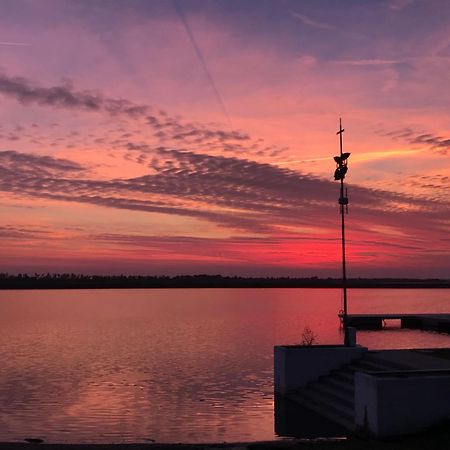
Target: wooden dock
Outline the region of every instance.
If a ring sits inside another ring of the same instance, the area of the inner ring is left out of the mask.
[[[446,333],[450,333],[450,313],[440,314],[394,314],[390,313],[388,314],[348,314],[345,319],[343,314],[339,314],[340,319],[345,321],[346,325],[357,329],[368,330],[382,330],[388,320],[400,320],[401,328],[429,330]]]

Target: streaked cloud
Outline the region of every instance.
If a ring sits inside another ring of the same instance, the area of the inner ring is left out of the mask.
[[[352,66],[386,66],[398,64],[402,63],[402,61],[396,60],[369,59],[361,59],[359,60],[337,60],[333,61],[334,64]]]
[[[293,17],[299,20],[305,25],[315,28],[329,30],[333,30],[336,28],[335,27],[329,24],[318,21],[311,18],[303,14],[301,14],[297,12],[293,12],[291,13]]]
[[[6,239],[4,240],[15,239],[37,239],[48,238],[52,231],[28,227],[20,227],[9,225],[4,226],[0,226],[0,239]]]
[[[395,11],[401,11],[411,5],[416,1],[414,0],[390,0],[389,5],[389,9]]]
[[[392,138],[393,139],[400,139],[404,140],[410,144],[414,146],[425,146],[431,149],[435,150],[439,153],[446,156],[450,147],[450,138],[448,137],[437,135],[430,133],[423,132],[423,133],[413,131],[411,128],[407,127],[402,129],[383,133],[384,135]]]
[[[217,129],[209,129],[204,125],[197,126],[192,123],[183,123],[180,118],[171,116],[161,109],[157,110],[153,114],[149,114],[154,108],[148,105],[139,105],[125,99],[110,98],[97,91],[79,91],[75,89],[72,82],[67,81],[63,84],[49,87],[42,87],[23,77],[14,76],[10,77],[4,74],[0,74],[0,94],[13,98],[26,105],[35,103],[39,105],[61,108],[99,112],[115,115],[124,115],[136,119],[142,119],[160,133],[160,137],[166,136],[176,140],[182,140],[187,138],[200,139],[206,139],[217,138],[222,141],[231,140],[248,140],[249,136],[245,133],[234,130],[229,131]]]
[[[29,46],[32,44],[21,42],[16,42],[0,41],[0,45],[3,46]]]
[[[9,77],[4,74],[0,74],[0,91],[3,95],[15,98],[24,104],[36,103],[42,105],[57,107],[79,109],[90,111],[103,111],[113,115],[118,114],[124,114],[133,117],[144,115],[149,110],[147,106],[133,104],[133,103],[123,99],[118,99],[106,98],[98,92],[92,91],[75,91],[70,81],[62,85],[48,88],[35,85],[24,77]]]
[[[59,158],[55,158],[51,156],[28,154],[10,150],[5,151],[0,151],[0,167],[4,170],[20,173],[34,173],[39,174],[39,176],[49,175],[56,173],[70,173],[79,172],[85,170],[82,166],[75,162]]]
[[[208,155],[171,149],[155,149],[156,158],[151,164],[154,174],[133,178],[99,180],[80,177],[67,177],[66,173],[81,170],[77,164],[52,158],[6,152],[0,153],[1,190],[17,195],[90,204],[111,208],[134,210],[194,217],[246,232],[271,233],[281,224],[298,226],[302,224],[309,225],[312,217],[321,217],[321,223],[326,224],[330,222],[328,211],[336,201],[336,183],[274,166],[236,158]],[[361,217],[367,216],[368,221],[376,210],[384,213],[385,219],[402,209],[406,219],[409,203],[430,219],[434,216],[438,219],[449,205],[443,202],[413,198],[395,193],[352,186],[352,197],[359,206]],[[29,170],[40,167],[44,170]]]

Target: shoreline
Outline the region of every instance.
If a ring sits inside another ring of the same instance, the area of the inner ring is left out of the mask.
[[[285,438],[277,440],[246,442],[224,442],[216,443],[212,442],[206,443],[184,443],[180,442],[168,443],[148,442],[134,443],[63,443],[11,442],[0,442],[0,450],[11,448],[15,449],[30,448],[30,446],[37,446],[43,450],[47,449],[52,450],[57,449],[70,450],[74,449],[85,450],[99,450],[103,449],[112,450],[128,450],[145,449],[150,448],[154,450],[166,450],[175,449],[180,450],[184,449],[188,450],[203,449],[253,449],[257,448],[266,449],[290,449],[299,446],[306,446],[322,444],[330,444],[341,443],[348,440],[345,438],[318,438],[314,439],[294,438]]]
[[[11,442],[0,442],[0,450],[24,450],[32,448],[38,448],[42,450],[166,450],[212,450],[216,449],[233,450],[293,450],[297,449],[314,450],[422,450],[426,448],[433,450],[447,450],[450,439],[450,421],[445,421],[439,425],[417,433],[382,439],[374,439],[363,434],[353,434],[343,438],[317,438],[313,439],[295,438],[286,438],[268,441],[217,443],[160,443],[156,442],[140,443],[94,444],[47,443]]]
[[[0,442],[0,450],[28,450],[32,448],[38,448],[42,450],[169,450],[212,450],[216,449],[231,450],[294,450],[298,449],[311,450],[422,450],[426,448],[433,450],[447,450],[450,439],[450,431],[428,432],[419,434],[380,440],[351,437],[347,439],[317,439],[309,441],[302,439],[293,439],[255,442],[215,443],[199,444],[175,443],[142,443],[100,444],[39,443],[17,442]]]
[[[184,275],[171,277],[167,276],[136,276],[132,275],[116,276],[69,274],[58,274],[36,275],[30,276],[26,274],[18,275],[0,274],[0,290],[54,290],[63,289],[67,290],[80,289],[260,289],[301,288],[316,289],[334,289],[343,287],[342,280],[337,278],[323,278],[313,277],[309,278],[271,277],[235,277],[216,275]],[[350,289],[450,289],[450,279],[383,278],[349,278],[346,282],[346,287]]]

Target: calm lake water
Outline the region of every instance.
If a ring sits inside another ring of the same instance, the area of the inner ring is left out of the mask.
[[[341,306],[341,295],[338,289],[193,289],[189,290],[116,290],[0,291],[0,441],[20,441],[27,437],[39,437],[48,442],[176,442],[248,441],[274,439],[273,345],[299,343],[305,325],[317,335],[317,344],[340,343],[343,339],[337,314]],[[349,312],[450,312],[450,290],[375,290],[351,289],[349,293]],[[431,332],[400,330],[395,324],[382,331],[359,331],[358,342],[371,348],[450,347],[450,336]]]

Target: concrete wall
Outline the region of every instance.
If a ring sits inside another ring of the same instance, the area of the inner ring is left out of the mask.
[[[355,374],[355,422],[357,426],[364,427],[375,436],[380,437],[411,433],[438,423],[446,418],[450,418],[450,370],[426,370],[422,371],[412,371],[376,373],[364,373],[360,372]]]
[[[352,360],[359,359],[368,349],[360,346],[350,347],[341,345],[331,346],[274,346],[274,376],[275,390],[277,393],[284,394],[297,390],[308,383],[328,374],[333,370],[351,362]]]

